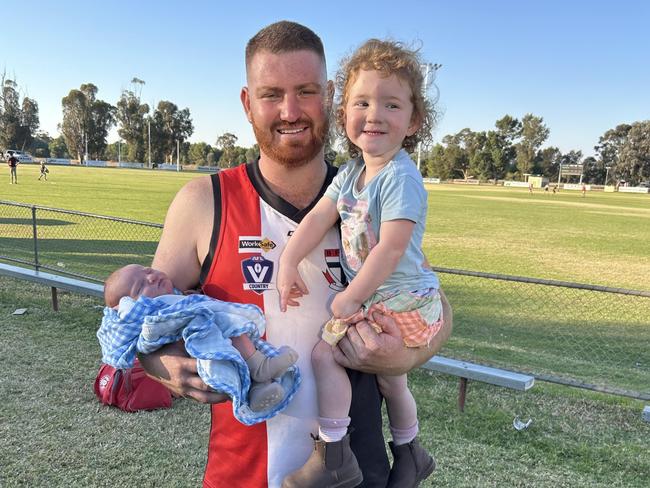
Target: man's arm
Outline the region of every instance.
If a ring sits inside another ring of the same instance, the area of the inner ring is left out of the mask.
[[[440,291],[443,308],[444,323],[440,330],[432,339],[428,347],[408,348],[403,344],[401,333],[393,319],[387,316],[374,314],[375,321],[383,327],[383,333],[377,334],[367,322],[361,322],[349,328],[347,334],[333,351],[335,360],[344,367],[374,374],[397,375],[406,373],[412,369],[421,366],[439,351],[451,334],[453,319],[453,313],[444,293],[441,289]]]
[[[184,290],[198,286],[202,260],[207,253],[213,225],[214,210],[213,206],[212,185],[208,176],[190,181],[179,191],[169,207],[160,241],[155,254],[152,266],[165,272],[177,288]],[[139,355],[140,362],[148,375],[160,382],[177,395],[192,398],[203,403],[216,403],[226,400],[226,396],[216,393],[202,381],[197,372],[196,359],[189,357],[181,341],[164,347],[148,355]]]

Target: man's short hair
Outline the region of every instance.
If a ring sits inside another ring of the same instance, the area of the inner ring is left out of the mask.
[[[251,38],[247,44],[245,57],[247,69],[255,54],[260,51],[267,51],[274,54],[278,54],[303,50],[311,51],[317,54],[321,59],[324,65],[326,64],[324,50],[322,42],[318,35],[308,28],[300,24],[289,21],[279,21],[261,29],[256,35]]]

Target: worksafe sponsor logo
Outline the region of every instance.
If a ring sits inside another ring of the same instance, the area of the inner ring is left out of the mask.
[[[255,252],[259,250],[266,252],[268,252],[277,247],[275,243],[271,240],[265,237],[247,236],[239,236],[239,253],[246,253]]]

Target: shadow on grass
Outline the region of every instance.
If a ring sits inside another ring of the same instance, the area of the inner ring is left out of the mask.
[[[69,221],[57,219],[38,219],[37,224],[39,226],[61,226],[74,225],[77,223]],[[27,225],[31,227],[33,223],[32,218],[0,218],[0,224],[17,225]]]

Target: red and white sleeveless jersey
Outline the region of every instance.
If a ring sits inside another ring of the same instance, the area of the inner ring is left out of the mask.
[[[261,196],[250,181],[245,164],[234,169],[220,172],[220,211],[215,201],[216,220],[222,222],[211,244],[211,261],[203,278],[203,290],[207,295],[226,301],[257,304],[266,315],[266,330],[261,332],[270,343],[276,346],[288,345],[298,352],[302,383],[298,392],[285,411],[268,421],[251,427],[244,426],[233,419],[231,402],[213,405],[208,461],[204,482],[207,487],[250,488],[279,487],[287,474],[302,466],[314,448],[310,434],[318,431],[316,393],[310,357],[321,327],[329,318],[328,303],[334,292],[342,290],[338,232],[332,228],[323,240],[300,265],[299,270],[311,293],[300,298],[300,307],[291,307],[283,314],[279,309],[279,296],[275,284],[280,256],[297,223],[276,208],[290,205],[272,194]]]

